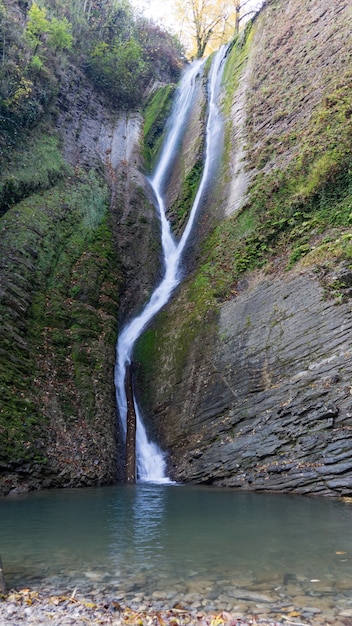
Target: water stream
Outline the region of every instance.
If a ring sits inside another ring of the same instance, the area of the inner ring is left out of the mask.
[[[161,224],[161,236],[164,264],[164,276],[141,313],[135,317],[124,327],[119,335],[117,345],[117,361],[115,371],[115,381],[118,410],[124,435],[126,435],[127,407],[125,388],[126,366],[130,364],[135,343],[147,325],[169,300],[173,291],[180,282],[182,276],[181,267],[182,256],[206,190],[210,187],[212,177],[219,154],[220,139],[222,131],[222,122],[218,106],[218,99],[226,47],[222,47],[216,55],[211,66],[208,81],[208,112],[203,173],[187,224],[179,242],[175,241],[167,218],[164,197],[167,178],[177,154],[187,123],[194,99],[198,76],[203,62],[198,60],[188,68],[181,81],[168,126],[168,130],[155,171],[149,181],[153,190]],[[143,422],[140,410],[135,399],[134,400],[137,422],[136,441],[137,475],[139,481],[168,482],[165,472],[165,456],[156,443],[149,441]]]

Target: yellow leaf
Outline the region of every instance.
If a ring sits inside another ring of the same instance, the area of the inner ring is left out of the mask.
[[[91,602],[83,602],[82,604],[87,608],[95,609],[98,606],[95,603]]]

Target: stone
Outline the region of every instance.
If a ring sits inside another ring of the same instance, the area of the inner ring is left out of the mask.
[[[345,609],[343,610],[338,612],[338,616],[341,617],[351,617],[352,619],[352,609]]]
[[[274,598],[268,595],[259,593],[244,589],[234,589],[230,591],[229,590],[228,595],[237,599],[243,600],[247,600],[253,602],[263,602],[267,603],[274,602]]]
[[[302,613],[314,615],[319,614],[323,611],[319,608],[315,607],[303,607],[300,609]]]

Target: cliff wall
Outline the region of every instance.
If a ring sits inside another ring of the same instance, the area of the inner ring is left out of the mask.
[[[115,347],[119,323],[134,307],[141,306],[157,278],[159,263],[158,224],[147,183],[141,172],[140,148],[143,131],[143,117],[137,113],[112,113],[78,69],[67,70],[58,95],[58,114],[55,128],[45,122],[25,139],[20,148],[9,153],[7,177],[18,181],[20,202],[14,202],[0,221],[1,319],[0,493],[47,487],[76,486],[111,483],[123,477],[123,447],[119,438],[114,385]],[[25,179],[32,180],[35,175],[47,180],[45,188],[34,193],[22,183]],[[54,162],[56,177],[51,174]]]
[[[206,210],[219,219],[216,228],[204,239],[197,259],[198,269],[187,279],[166,311],[162,312],[138,344],[138,387],[150,430],[168,452],[170,475],[177,480],[202,482],[239,488],[327,495],[351,495],[352,489],[351,438],[351,268],[351,35],[347,25],[352,11],[346,1],[279,2],[269,2],[250,28],[231,47],[225,72],[223,107],[226,124],[225,157],[217,191]]]

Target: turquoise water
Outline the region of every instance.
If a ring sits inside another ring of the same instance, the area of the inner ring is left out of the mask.
[[[187,588],[189,581],[197,580],[200,588],[211,589],[220,579],[241,586],[264,580],[272,590],[287,577],[308,586],[319,580],[327,593],[342,589],[352,591],[352,505],[343,502],[292,496],[237,493],[233,491],[202,487],[139,484],[80,490],[56,490],[0,499],[0,550],[8,586],[33,586],[62,585],[62,590],[75,587],[86,592],[91,588],[119,591],[121,595],[135,593],[139,585],[147,596],[158,590],[166,596],[170,589]]]

